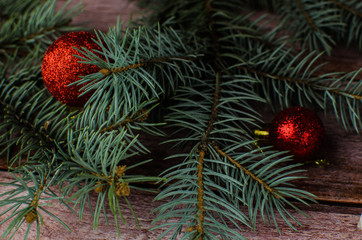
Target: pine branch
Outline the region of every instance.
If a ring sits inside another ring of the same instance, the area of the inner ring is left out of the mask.
[[[129,149],[133,147],[136,139],[128,143],[126,148],[120,147],[126,145],[125,131],[118,134],[106,132],[102,134],[98,133],[95,139],[93,133],[88,130],[78,131],[76,147],[72,144],[76,141],[72,138],[75,134],[67,132],[75,125],[67,119],[72,119],[73,112],[66,117],[65,108],[61,108],[59,102],[49,104],[53,101],[44,90],[30,97],[32,90],[29,86],[35,87],[35,83],[25,84],[18,89],[12,85],[16,81],[9,81],[8,86],[3,85],[8,81],[4,80],[1,85],[6,93],[2,92],[0,99],[4,99],[0,103],[5,105],[7,110],[4,120],[9,124],[2,124],[0,129],[2,133],[0,145],[5,146],[5,151],[15,144],[21,143],[21,149],[13,158],[19,159],[20,168],[12,168],[12,171],[24,175],[29,174],[28,171],[22,172],[23,168],[33,168],[39,163],[51,162],[52,169],[57,168],[41,179],[49,178],[56,179],[49,182],[49,188],[59,184],[63,185],[68,179],[73,179],[72,183],[61,189],[60,195],[62,200],[69,202],[67,197],[74,187],[85,184],[77,194],[81,196],[80,200],[88,198],[89,190],[103,188],[94,180],[103,181],[112,186],[107,190],[109,201],[118,202],[118,197],[123,197],[129,194],[130,184],[140,182],[161,180],[160,178],[139,176],[123,176],[124,171],[119,171],[119,161],[127,159],[138,152],[127,153]],[[25,212],[12,212],[12,217],[19,214],[8,227],[4,234],[8,235],[15,225],[20,226],[25,220],[29,225],[28,230],[39,215],[37,208],[41,193],[44,192],[44,184],[35,187],[31,203]],[[117,174],[110,178],[106,171],[110,166]],[[115,219],[119,213],[122,217],[121,211],[113,211]],[[25,163],[20,162],[26,153],[27,158]],[[99,215],[95,216],[95,227],[99,220]],[[39,167],[37,171],[45,171],[45,166]],[[22,136],[16,137],[17,131],[21,131]],[[22,101],[27,102],[26,106],[17,103]],[[85,164],[86,159],[97,162],[89,162],[89,165]],[[132,168],[148,161],[129,166]],[[10,204],[13,200],[5,201],[2,204]],[[54,217],[51,212],[41,209],[48,214]],[[11,131],[2,131],[10,126]],[[102,165],[103,174],[98,171]],[[80,215],[84,209],[84,205],[81,206]],[[84,136],[93,135],[89,140]],[[49,152],[51,153],[52,161],[49,160]],[[83,154],[82,158],[78,160],[79,154]],[[33,179],[25,184],[37,181]],[[12,195],[10,191],[3,195]],[[93,174],[90,178],[86,175]],[[114,152],[117,148],[120,152]],[[25,202],[21,198],[19,202]],[[20,180],[16,177],[15,182]],[[101,205],[97,205],[98,210]],[[86,146],[82,145],[85,141]],[[103,200],[104,196],[100,194]],[[85,201],[80,203],[85,204]]]
[[[70,231],[69,227],[64,222],[47,210],[46,206],[51,205],[51,202],[58,201],[63,205],[72,211],[72,209],[49,188],[54,185],[60,172],[55,163],[55,158],[53,154],[50,154],[48,160],[41,163],[33,163],[26,166],[25,165],[17,168],[18,176],[13,174],[14,181],[10,183],[1,183],[2,185],[11,186],[14,188],[6,192],[2,193],[1,197],[7,196],[0,201],[0,206],[5,206],[9,205],[9,208],[1,214],[7,216],[0,224],[2,225],[9,221],[10,221],[2,235],[3,238],[12,239],[23,223],[27,223],[28,225],[27,230],[24,236],[24,240],[28,238],[29,231],[35,222],[38,231],[43,222],[43,218],[42,213],[44,213],[62,224],[66,229]],[[36,238],[39,239],[39,230]]]
[[[83,127],[81,122],[84,111],[78,110],[69,113],[65,105],[53,99],[42,84],[39,84],[40,76],[40,65],[31,66],[34,62],[34,56],[29,56],[16,65],[17,57],[9,57],[7,63],[1,66],[1,81],[0,104],[5,113],[1,115],[5,123],[0,126],[0,145],[5,149],[1,151],[10,153],[12,146],[20,145],[20,150],[12,157],[8,154],[11,164],[15,164],[15,160],[19,160],[18,166],[32,167],[39,162],[49,162],[49,152],[53,154],[52,163],[53,168],[59,167],[62,174],[53,175],[53,171],[49,177],[57,178],[50,187],[60,184],[62,187],[68,180],[73,179],[72,183],[61,189],[60,193],[61,199],[66,199],[73,188],[83,185],[80,191],[76,192],[80,198],[77,203],[81,205],[80,214],[81,215],[91,189],[102,189],[105,182],[107,196],[99,191],[99,203],[96,207],[96,213],[93,226],[97,226],[103,203],[107,199],[112,203],[118,202],[118,198],[127,196],[132,187],[130,184],[141,182],[157,181],[161,178],[132,175],[124,176],[120,173],[115,177],[109,178],[110,174],[101,175],[95,168],[102,166],[104,174],[105,168],[111,167],[108,171],[117,171],[119,161],[129,158],[140,152],[147,151],[146,147],[142,149],[137,145],[137,139],[131,129],[138,125],[147,130],[156,124],[149,126],[141,120],[147,115],[141,109],[153,110],[150,104],[154,104],[154,100],[137,105],[141,110],[131,114],[132,119],[127,122],[129,134],[120,126],[114,131],[115,126],[95,134],[91,129]],[[8,227],[7,236],[14,225],[19,226],[25,222],[29,222],[28,231],[31,227],[31,223],[40,216],[36,208],[44,187],[40,187],[34,190],[34,196],[29,211],[20,213]],[[116,219],[122,215],[118,205],[113,204],[111,209]],[[20,172],[21,168],[12,167],[12,171],[21,175],[28,173]],[[127,167],[132,168],[148,162],[148,160]],[[86,140],[86,145],[82,145],[85,137],[89,134],[93,136]],[[87,165],[83,162],[89,158],[93,161]],[[43,164],[37,171],[45,171]],[[41,209],[54,217],[51,212]],[[83,154],[81,160],[76,158]],[[130,203],[125,199],[127,203],[132,210]],[[36,229],[39,235],[39,224]],[[116,154],[115,149],[121,151]],[[76,147],[72,144],[77,141]],[[95,180],[102,181],[98,184]],[[91,151],[98,147],[97,151]],[[73,197],[65,201],[69,202]],[[19,212],[13,212],[13,216]],[[148,190],[137,187],[137,189]],[[24,163],[24,154],[26,158]]]
[[[191,72],[197,75],[200,70],[196,63],[198,57],[193,53],[198,52],[189,46],[185,46],[175,30],[166,28],[164,29],[140,28],[136,30],[128,29],[124,32],[121,31],[121,24],[117,28],[113,29],[107,34],[98,33],[98,43],[102,49],[102,53],[108,61],[105,61],[96,56],[89,51],[81,52],[86,56],[81,58],[83,63],[98,65],[106,75],[99,73],[87,76],[73,84],[80,84],[87,83],[84,94],[90,91],[95,91],[85,107],[84,113],[82,119],[82,123],[92,127],[94,118],[99,119],[98,123],[114,123],[125,117],[133,114],[139,111],[143,108],[153,108],[152,104],[159,100],[164,93],[171,94],[176,90],[179,84],[185,84],[191,76],[187,75]],[[101,96],[112,94],[110,99]],[[108,108],[112,113],[112,115],[106,114]]]
[[[204,179],[203,172],[205,171],[204,166],[204,159],[209,144],[211,131],[213,130],[215,122],[218,116],[218,107],[220,96],[221,87],[220,86],[221,82],[220,71],[215,64],[216,72],[216,77],[214,90],[213,97],[213,103],[211,107],[208,125],[204,133],[201,137],[200,144],[198,147],[199,154],[198,161],[199,162],[197,174],[198,178],[198,193],[197,197],[198,205],[197,203],[198,211],[198,221],[196,224],[195,229],[198,235],[195,239],[203,240],[205,236],[204,221],[205,221],[204,196]],[[218,60],[220,53],[220,46],[218,41],[219,39],[215,25],[212,16],[214,10],[213,9],[209,0],[205,0],[205,9],[211,31],[210,36],[211,34],[212,43],[214,48],[213,57]]]
[[[329,88],[324,85],[322,85],[322,86],[315,82],[307,81],[303,79],[299,78],[292,78],[283,76],[273,75],[272,74],[256,70],[251,68],[243,67],[239,67],[249,73],[259,75],[259,76],[287,82],[296,84],[300,84],[308,86],[315,89],[316,90],[322,90],[330,92],[340,96],[346,96],[353,99],[357,100],[361,100],[362,96],[357,94],[354,94],[350,92],[336,88],[329,87]],[[347,75],[358,75],[359,71],[357,71]],[[320,76],[314,76],[318,78]],[[331,73],[334,74],[339,74],[337,73]]]
[[[196,226],[196,231],[201,235],[198,237],[200,240],[204,239],[204,209],[204,180],[203,182],[204,160],[205,154],[207,153],[207,149],[209,142],[211,132],[213,129],[214,122],[216,121],[218,111],[217,107],[219,103],[220,83],[220,77],[217,73],[215,84],[215,89],[212,108],[211,106],[209,121],[207,127],[207,128],[201,138],[199,147],[198,168],[197,174],[198,178],[198,208],[199,212],[198,217],[198,222]],[[209,7],[211,6],[206,6]]]
[[[159,214],[155,221],[166,220],[170,218],[178,218],[177,223],[169,223],[161,224],[156,228],[167,227],[161,238],[169,231],[173,231],[172,240],[180,234],[182,239],[215,239],[218,235],[225,239],[244,239],[238,231],[242,231],[240,223],[250,227],[255,226],[256,216],[260,209],[263,219],[265,215],[275,220],[274,207],[290,227],[294,227],[285,216],[292,216],[283,208],[284,203],[296,207],[282,196],[277,189],[279,183],[288,185],[290,180],[300,178],[295,176],[301,170],[294,170],[298,165],[278,169],[276,162],[280,164],[290,160],[266,149],[252,149],[255,141],[250,133],[250,126],[257,126],[258,115],[249,107],[249,101],[265,101],[254,94],[250,89],[250,84],[257,84],[254,79],[245,77],[236,70],[234,63],[234,49],[222,46],[231,39],[242,38],[247,38],[236,29],[232,32],[233,36],[229,37],[230,29],[223,27],[229,12],[215,3],[216,9],[206,2],[206,11],[211,11],[209,21],[210,29],[209,36],[211,44],[219,43],[207,48],[209,52],[205,56],[211,56],[211,63],[215,72],[210,71],[210,77],[216,76],[216,81],[202,79],[194,81],[190,87],[181,88],[176,96],[177,103],[169,109],[173,111],[168,115],[167,122],[171,125],[186,129],[187,136],[173,140],[178,144],[182,141],[191,144],[192,148],[189,154],[182,155],[178,153],[175,157],[185,156],[184,162],[176,167],[169,169],[165,175],[168,184],[156,198],[158,200],[173,196],[169,202],[156,209]],[[298,201],[305,202],[302,198],[311,200],[313,196],[305,192],[290,188],[290,192],[284,193]],[[245,159],[247,166],[241,165],[225,151],[214,147],[219,145],[226,149],[240,158]],[[250,210],[247,217],[238,206],[247,205]],[[283,173],[281,179],[273,178],[274,172]],[[252,189],[257,189],[254,195],[249,195]],[[230,59],[233,67],[224,68],[230,64]],[[262,207],[268,202],[268,207]],[[275,157],[280,159],[271,161]],[[186,207],[180,206],[187,203]],[[249,39],[256,37],[252,35]]]
[[[276,191],[269,186],[269,185],[252,173],[247,169],[241,165],[231,157],[228,155],[223,151],[216,145],[213,145],[214,149],[222,156],[227,158],[230,162],[243,171],[243,173],[249,176],[260,184],[265,188],[265,190],[269,191],[274,197],[279,198],[277,194],[278,194],[277,191]]]
[[[70,161],[63,162],[61,178],[65,180],[71,179],[71,181],[61,189],[62,195],[65,199],[69,195],[71,195],[67,201],[71,201],[75,206],[79,205],[79,216],[82,218],[83,211],[88,202],[91,192],[95,191],[98,195],[98,199],[94,211],[94,222],[93,227],[97,228],[101,212],[106,210],[102,206],[104,205],[107,197],[112,213],[116,220],[119,215],[126,223],[119,205],[119,200],[125,198],[130,195],[133,183],[156,181],[163,180],[160,178],[147,176],[127,175],[127,170],[149,162],[149,160],[138,163],[128,166],[122,164],[122,162],[138,153],[131,150],[136,139],[126,144],[125,135],[127,131],[114,131],[105,133],[90,131],[86,129],[76,134],[72,130],[68,135],[68,139],[69,147],[68,152],[61,153],[65,157],[69,156]],[[93,212],[93,206],[89,205],[89,206]],[[117,229],[119,223],[116,221]],[[128,204],[131,210],[132,206]]]
[[[1,88],[0,97],[0,101],[2,112],[3,123],[0,127],[0,145],[2,149],[1,153],[8,152],[8,160],[11,168],[19,159],[18,165],[25,153],[27,156],[30,151],[35,152],[34,156],[40,158],[44,153],[41,149],[46,146],[50,149],[54,149],[58,141],[64,136],[62,132],[55,132],[53,127],[65,127],[64,123],[61,119],[65,112],[65,108],[60,107],[60,104],[52,99],[44,89],[38,87],[38,80],[40,73],[40,68],[38,64],[27,69],[26,66],[21,70],[8,77],[2,77],[0,84]],[[16,145],[20,145],[20,151],[10,158],[10,150]],[[17,66],[22,66],[20,62]]]
[[[22,1],[18,0],[4,0],[0,2],[0,7],[2,10],[0,17],[2,19],[6,19],[10,17],[10,15],[20,15],[24,14],[24,12],[28,11],[34,8],[38,5],[40,1],[36,0],[26,0]]]
[[[309,24],[314,31],[319,31],[319,30],[315,23],[309,14],[306,10],[304,4],[303,6],[302,0],[296,0],[296,3],[300,11],[306,19]]]
[[[197,58],[195,57],[179,57],[175,56],[177,57],[158,58],[157,58],[146,60],[141,59],[140,62],[130,65],[117,68],[112,68],[110,69],[104,68],[99,71],[101,73],[105,76],[107,76],[111,74],[112,73],[117,73],[121,74],[125,72],[129,71],[132,69],[137,69],[141,67],[145,67],[148,65],[152,65],[165,62],[172,62],[172,61],[177,59],[188,60],[194,60]]]
[[[360,1],[356,0],[341,1],[337,0],[328,0],[333,4],[340,9],[342,18],[341,20],[345,23],[344,31],[339,34],[338,39],[340,41],[345,41],[347,46],[347,47],[352,45],[357,47],[360,52],[362,48],[362,44],[360,40],[362,36],[362,4]]]
[[[64,5],[62,9],[55,13],[55,0],[43,2],[38,1],[30,5],[30,3],[17,1],[13,4],[10,5],[14,7],[19,6],[18,11],[22,14],[10,14],[8,19],[1,24],[0,35],[0,51],[1,55],[19,48],[23,51],[28,52],[32,52],[34,46],[38,46],[42,48],[42,52],[44,52],[49,44],[53,42],[56,38],[60,36],[60,32],[80,30],[76,27],[68,26],[72,17],[80,12],[81,8],[79,4],[68,10],[65,9],[70,2]],[[8,12],[12,9],[10,6]]]
[[[336,40],[331,35],[338,32],[343,32],[344,24],[340,21],[341,17],[338,12],[338,10],[332,7],[328,1],[318,1],[314,2],[302,0],[291,1],[289,5],[287,1],[279,2],[278,14],[284,21],[285,25],[291,33],[294,38],[301,42],[301,46],[310,48],[312,50],[325,51],[330,55],[332,50],[332,46],[336,45]]]
[[[252,60],[247,61],[246,58],[238,67],[251,78],[257,79],[261,87],[262,95],[272,103],[272,105],[288,106],[293,103],[293,99],[297,99],[296,104],[303,106],[308,105],[318,106],[326,111],[332,108],[338,118],[346,129],[353,129],[358,133],[361,128],[362,123],[359,116],[362,91],[362,86],[356,78],[361,71],[361,69],[345,74],[337,73],[317,74],[322,65],[316,66],[314,63],[319,59],[320,55],[316,55],[312,53],[304,57],[302,52],[287,63],[284,59],[290,59],[285,57],[284,52],[278,49],[273,52],[268,51],[259,53],[261,57],[269,54],[272,56],[283,56],[278,58],[270,58],[266,65],[266,62],[257,63]]]
[[[100,133],[108,132],[113,130],[117,130],[121,127],[125,127],[128,124],[134,122],[142,122],[146,120],[150,112],[148,110],[142,109],[140,111],[134,114],[134,116],[130,117],[128,116],[125,120],[118,123],[104,128],[100,130]]]
[[[353,13],[353,14],[362,18],[362,12],[358,11],[358,7],[356,8],[357,7],[352,7],[352,5],[346,5],[349,3],[345,4],[344,3],[337,0],[328,0],[332,3],[342,8],[343,10]],[[349,4],[351,4],[350,2]],[[356,6],[355,4],[354,6]]]

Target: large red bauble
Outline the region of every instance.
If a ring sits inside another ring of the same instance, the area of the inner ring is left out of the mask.
[[[317,115],[313,112],[303,107],[291,107],[280,112],[274,119],[269,130],[269,137],[272,144],[277,148],[281,150],[287,150],[294,155],[297,160],[307,160],[313,157],[323,144],[324,132],[323,124]]]
[[[85,85],[77,85],[67,86],[70,84],[80,79],[79,76],[85,76],[100,71],[98,66],[81,63],[77,62],[82,60],[73,55],[83,56],[80,52],[73,48],[81,49],[83,46],[94,53],[92,49],[102,50],[93,40],[95,36],[87,32],[71,32],[60,37],[51,44],[45,53],[42,65],[42,72],[43,80],[46,86],[46,87],[53,96],[60,101],[70,106],[75,106],[82,107],[93,93],[86,94],[80,97],[81,92],[78,90]]]

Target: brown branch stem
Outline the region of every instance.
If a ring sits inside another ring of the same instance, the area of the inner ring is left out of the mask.
[[[210,111],[209,120],[207,127],[200,140],[200,144],[198,148],[199,153],[198,162],[198,169],[197,173],[198,179],[198,194],[197,198],[198,202],[197,206],[199,211],[198,216],[198,222],[196,225],[195,229],[199,234],[198,240],[203,240],[204,238],[204,188],[203,169],[204,171],[204,157],[208,150],[208,146],[211,132],[214,126],[214,123],[218,115],[218,107],[220,96],[221,87],[220,82],[221,80],[220,71],[216,63],[215,66],[216,72],[215,87],[213,97],[213,104]],[[212,18],[212,13],[213,9],[210,0],[205,0],[205,9],[211,29],[211,37],[215,50],[214,55],[215,59],[220,58],[220,46],[218,40],[217,32],[215,26],[215,22]],[[190,228],[193,229],[193,227]]]
[[[196,228],[197,232],[201,235],[199,239],[199,240],[203,240],[204,230],[204,198],[204,190],[203,177],[204,159],[205,153],[204,151],[200,151],[199,155],[198,160],[199,163],[197,167],[198,185],[198,193],[197,198],[198,202],[197,206],[199,210],[198,217],[199,221],[196,226]]]
[[[42,136],[47,139],[47,140],[53,144],[55,140],[48,135],[47,136],[46,132],[40,130],[36,131],[34,124],[33,124],[26,119],[22,118],[21,116],[17,114],[14,108],[14,107],[7,103],[0,100],[0,104],[4,106],[4,110],[5,114],[10,115],[11,115],[20,123],[22,123],[31,128],[35,132],[35,136]],[[49,123],[49,121],[47,121],[44,126],[44,130],[45,129],[48,127]]]
[[[135,122],[142,122],[146,120],[149,114],[148,110],[142,109],[141,110],[135,113],[133,117],[130,117],[128,116],[122,121],[117,124],[115,124],[105,127],[100,130],[100,133],[102,133],[117,129],[122,126],[125,126],[130,123]]]
[[[297,6],[299,7],[300,11],[303,15],[314,30],[317,31],[318,29],[316,25],[309,14],[308,13],[305,8],[301,0],[296,0]]]
[[[240,66],[239,68],[248,72],[273,79],[281,81],[283,81],[300,84],[306,85],[315,88],[316,90],[323,91],[328,91],[338,95],[347,96],[351,97],[357,100],[361,100],[362,96],[346,92],[342,90],[336,89],[321,89],[320,87],[327,88],[329,87],[324,86],[317,86],[307,81],[301,80],[303,79],[285,77],[274,75],[244,66]]]
[[[272,188],[265,182],[259,178],[254,174],[231,157],[223,151],[216,145],[213,146],[213,147],[221,156],[225,157],[233,164],[238,168],[242,170],[244,173],[245,174],[249,176],[260,184],[269,192],[275,197],[279,199],[280,197],[276,194],[278,194],[278,191],[277,191]]]
[[[349,11],[353,13],[353,14],[362,18],[362,13],[357,11],[357,10],[352,7],[346,5],[336,0],[326,0],[338,6],[347,11]]]
[[[153,64],[165,62],[170,62],[175,60],[176,59],[189,60],[193,60],[197,58],[197,57],[186,56],[186,57],[175,56],[173,57],[155,58],[147,59],[149,60],[142,59],[138,62],[133,64],[121,67],[108,69],[106,68],[102,68],[99,72],[106,76],[107,76],[113,73],[121,73],[129,71],[133,69],[137,69],[143,67],[145,67],[151,64]]]

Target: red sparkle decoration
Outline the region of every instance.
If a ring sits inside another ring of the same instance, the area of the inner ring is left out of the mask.
[[[73,55],[77,55],[81,56],[80,52],[73,47],[80,49],[84,47],[101,57],[99,54],[95,53],[92,49],[102,50],[92,39],[96,36],[87,32],[71,32],[60,37],[51,44],[45,53],[42,65],[42,76],[46,87],[53,96],[60,101],[70,106],[75,106],[82,107],[93,93],[86,94],[80,97],[78,97],[81,93],[79,90],[85,85],[77,85],[67,86],[70,84],[80,79],[79,76],[85,76],[99,71],[99,66],[80,63],[77,62],[82,60]]]
[[[269,130],[269,137],[273,145],[280,150],[287,150],[294,155],[296,159],[303,160],[311,159],[322,146],[324,135],[324,130],[322,122],[315,113],[303,107],[291,107],[279,113],[274,119]]]

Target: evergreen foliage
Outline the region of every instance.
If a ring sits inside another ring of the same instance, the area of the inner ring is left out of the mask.
[[[0,42],[0,53],[5,54],[14,49],[30,52],[35,48],[40,48],[42,53],[43,53],[52,42],[60,36],[60,32],[69,31],[74,31],[81,28],[69,26],[72,17],[80,12],[81,8],[79,4],[70,10],[66,11],[65,8],[70,2],[70,1],[59,11],[55,13],[55,0],[51,1],[42,1],[38,0],[32,1],[27,0],[25,1],[20,0],[12,1],[3,0],[0,4],[2,10],[1,17]]]
[[[299,210],[296,203],[310,204],[317,197],[294,186],[293,181],[301,178],[301,164],[293,162],[292,156],[257,144],[252,130],[265,126],[257,106],[266,106],[275,110],[294,105],[307,106],[333,113],[345,128],[359,133],[362,128],[361,113],[362,83],[358,78],[361,68],[349,73],[321,73],[321,56],[332,53],[336,44],[362,50],[362,4],[357,0],[300,0],[294,1],[200,0],[138,0],[139,7],[149,10],[149,15],[124,27],[120,22],[106,33],[96,31],[96,43],[100,46],[102,59],[87,49],[79,49],[79,61],[99,66],[100,71],[82,78],[73,84],[85,84],[84,92],[95,91],[83,108],[72,109],[55,100],[46,89],[41,78],[41,58],[48,45],[63,33],[80,29],[69,25],[71,18],[81,10],[79,6],[54,12],[55,1],[15,1],[1,0],[0,31],[0,155],[6,157],[14,182],[4,184],[14,188],[1,194],[0,206],[10,206],[0,216],[6,216],[0,225],[7,224],[2,237],[13,238],[21,225],[28,224],[25,239],[34,223],[38,237],[44,214],[48,214],[69,229],[63,221],[51,213],[50,204],[58,202],[82,218],[86,206],[90,207],[94,217],[93,228],[97,227],[102,214],[108,224],[105,204],[109,206],[118,230],[119,217],[125,222],[119,202],[124,200],[132,211],[132,204],[127,198],[132,189],[153,191],[136,184],[142,182],[161,182],[156,200],[169,200],[156,209],[155,228],[166,229],[159,238],[169,236],[173,239],[244,239],[241,233],[245,228],[255,229],[257,215],[278,229],[277,214],[293,229],[299,222],[289,209]],[[130,169],[136,170],[151,160],[145,157],[144,161],[133,163],[128,160],[137,155],[145,156],[149,151],[139,138],[140,134],[164,135],[164,126],[173,128],[174,133],[167,142],[175,145],[175,154],[165,160],[176,159],[180,162],[159,176],[128,175]],[[281,21],[270,30],[269,24],[274,15]],[[252,9],[267,9],[271,14],[253,14]],[[91,194],[98,195],[95,207],[90,202]]]

